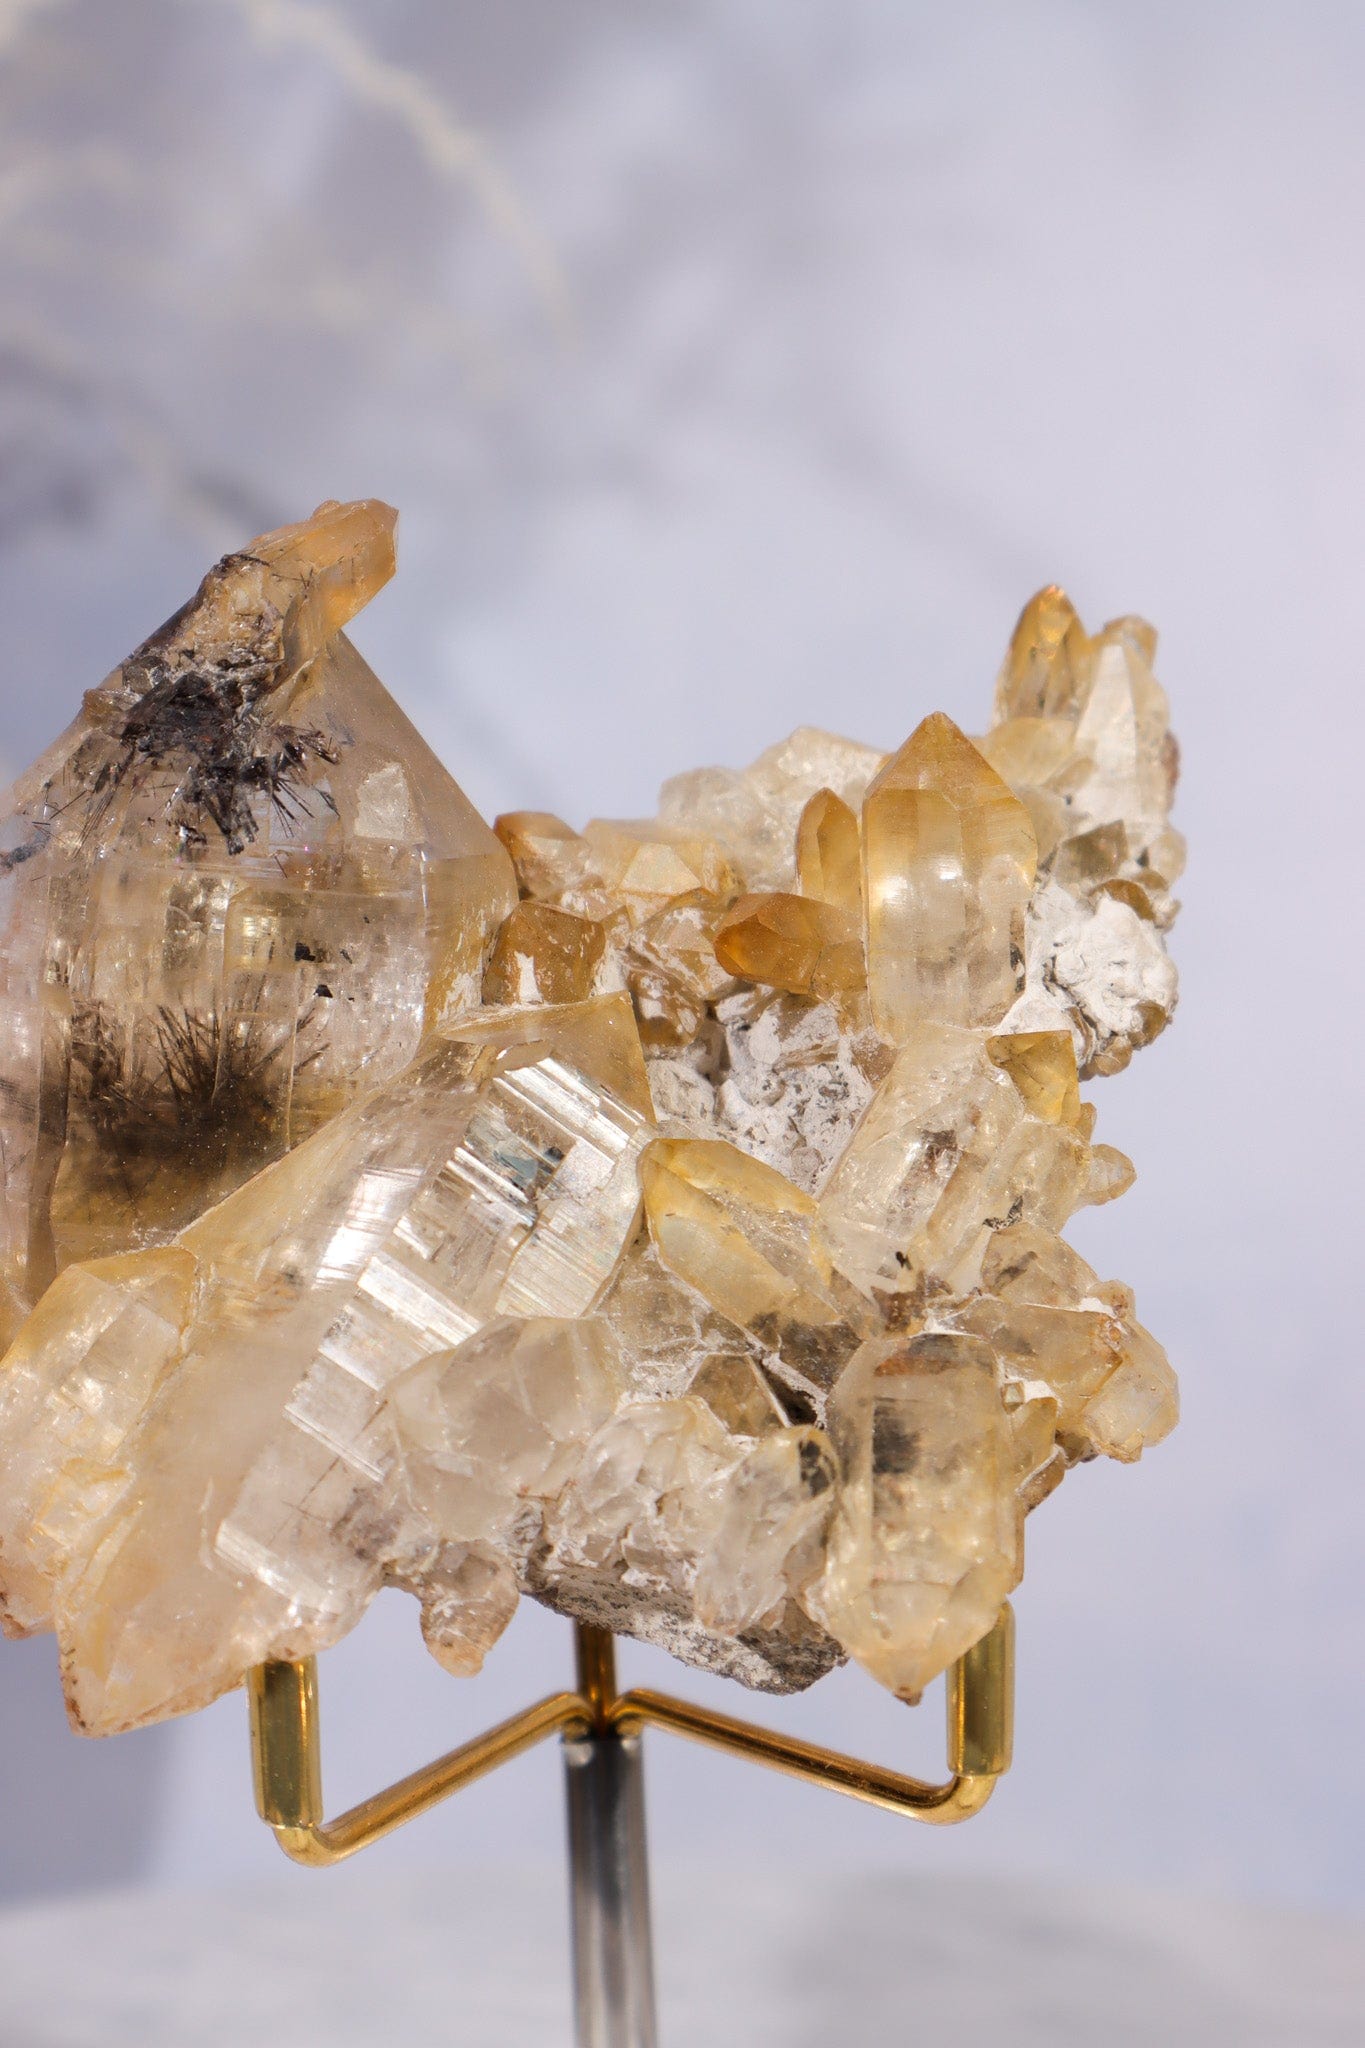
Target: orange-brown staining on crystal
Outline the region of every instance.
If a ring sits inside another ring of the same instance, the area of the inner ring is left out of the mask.
[[[727,974],[821,1000],[848,994],[864,986],[865,972],[861,935],[853,913],[838,906],[805,896],[776,893],[742,897],[720,922],[715,939],[715,956]]]
[[[673,831],[703,832],[724,848],[745,891],[789,889],[795,885],[794,849],[802,809],[823,788],[831,791],[857,812],[868,783],[884,758],[878,750],[817,728],[801,727],[762,754],[745,770],[702,768],[670,778],[660,793],[660,821]]]
[[[177,681],[195,686],[201,700],[206,682],[240,703],[288,686],[394,575],[396,512],[378,500],[344,504],[328,500],[309,519],[256,538],[222,560],[204,579],[195,597],[130,657],[121,674],[140,697],[139,685],[149,680],[164,700]],[[133,714],[140,745],[147,737],[148,721]]]
[[[874,1021],[885,1039],[899,1044],[920,1021],[976,1025],[997,1023],[1020,992],[1023,980],[1025,915],[1034,879],[1038,847],[1028,813],[998,774],[944,714],[928,716],[873,780],[864,799],[862,829],[869,990]]]
[[[260,536],[229,562],[260,564],[266,570],[265,593],[284,618],[282,637],[285,668],[295,674],[348,623],[395,574],[396,512],[377,500],[345,504],[330,500],[317,508],[310,520]]]
[[[1161,939],[1179,909],[1170,891],[1184,864],[1184,841],[1168,822],[1178,760],[1164,693],[1152,672],[1157,635],[1134,616],[1114,620],[1093,636],[1085,633],[1064,594],[1050,588],[1026,606],[998,682],[994,723],[978,746],[1028,809],[1038,843],[1039,871],[1029,912],[1026,989],[1007,1019],[1009,1029],[1068,1028],[1075,1038],[1082,1077],[1120,1071],[1135,1050],[1163,1029],[1175,1004],[1175,979]]]
[[[527,900],[517,905],[498,930],[484,975],[483,1000],[487,1004],[572,1003],[586,1000],[595,992],[606,949],[606,933],[602,924],[543,903]]]
[[[586,839],[554,814],[524,811],[502,814],[494,820],[494,830],[510,856],[522,895],[574,908],[603,888],[593,852]]]
[[[1080,1097],[1074,1045],[1069,1033],[1059,1032],[1029,1032],[988,1038],[985,1049],[991,1062],[1007,1073],[1030,1111],[1044,1120],[1080,1129],[1084,1110]]]
[[[677,899],[631,928],[627,914],[619,912],[614,934],[614,962],[632,997],[642,1042],[650,1051],[667,1051],[692,1046],[707,1028],[714,1003],[735,986],[732,975],[717,961],[715,936],[727,909],[727,899],[696,892]]]
[[[1033,599],[1022,615],[998,683],[993,727],[981,745],[1001,774],[1020,792],[1046,793],[1063,804],[1067,820],[1056,864],[1057,879],[1085,887],[1120,879],[1141,882],[1143,865],[1162,887],[1175,879],[1184,849],[1178,834],[1167,836],[1178,756],[1169,730],[1166,698],[1152,673],[1157,635],[1145,621],[1131,616],[1112,621],[1093,637],[1086,634],[1064,593],[1052,587]]]

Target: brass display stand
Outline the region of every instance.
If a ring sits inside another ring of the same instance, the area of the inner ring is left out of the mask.
[[[567,1770],[577,2036],[579,2048],[654,2048],[655,2026],[640,1732],[649,1723],[905,1816],[942,1826],[979,1813],[1011,1760],[1013,1705],[1013,1616],[1007,1604],[992,1631],[949,1671],[947,1683],[949,1780],[935,1786],[646,1689],[617,1693],[613,1636],[599,1629],[577,1626],[577,1688],[545,1699],[330,1821],[324,1820],[316,1661],[274,1662],[253,1669],[248,1684],[257,1807],[288,1857],[311,1867],[325,1867],[347,1858],[555,1733],[563,1738]]]

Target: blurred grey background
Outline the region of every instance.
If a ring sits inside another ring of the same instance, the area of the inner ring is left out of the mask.
[[[805,1869],[816,1892],[855,1867],[1123,1883],[1339,1907],[1361,1904],[1365,1394],[1358,1355],[1361,946],[1359,926],[1365,503],[1365,9],[1313,0],[1027,0],[957,6],[844,0],[0,0],[0,757],[18,768],[67,721],[87,688],[185,598],[218,552],[331,496],[380,494],[402,508],[399,578],[357,625],[360,645],[481,807],[638,815],[666,774],[705,761],[741,762],[801,721],[894,745],[934,706],[977,729],[1015,612],[1040,582],[1061,579],[1091,622],[1134,608],[1154,619],[1187,765],[1178,818],[1193,847],[1176,947],[1185,987],[1176,1028],[1097,1094],[1101,1134],[1136,1157],[1137,1189],[1073,1229],[1090,1260],[1127,1280],[1184,1376],[1185,1423],[1141,1468],[1087,1467],[1033,1519],[1020,1625],[1018,1766],[981,1821],[942,1837],[658,1738],[648,1754],[654,1843],[661,1861]],[[251,1812],[243,1703],[98,1746],[66,1734],[50,1643],[0,1645],[0,1890],[15,1899],[96,1884],[276,1879],[278,1854]],[[392,1595],[322,1668],[331,1802],[353,1797],[565,1679],[567,1627],[527,1609],[477,1685],[458,1686],[424,1658],[411,1605]],[[542,1751],[371,1854],[378,1872],[555,1856],[561,1828],[556,1758]],[[853,1674],[768,1715],[814,1737],[934,1770],[942,1753],[938,1702],[912,1716]],[[716,1699],[720,1689],[630,1651],[626,1672]]]

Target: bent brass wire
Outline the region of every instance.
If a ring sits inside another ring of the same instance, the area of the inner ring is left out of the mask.
[[[316,1659],[268,1663],[251,1670],[248,1683],[257,1809],[288,1857],[311,1868],[332,1866],[377,1841],[456,1792],[553,1735],[587,1731],[592,1713],[578,1693],[554,1694],[375,1795],[330,1822],[323,1819]]]
[[[934,1785],[644,1688],[617,1694],[612,1639],[608,1632],[581,1626],[577,1630],[579,1690],[552,1695],[330,1821],[324,1820],[316,1661],[271,1662],[252,1669],[248,1685],[257,1808],[287,1855],[306,1866],[323,1867],[340,1862],[549,1737],[652,1725],[928,1824],[952,1824],[979,1813],[1012,1760],[1014,1616],[1006,1604],[993,1630],[950,1669],[947,1688],[949,1781]]]
[[[610,1719],[619,1727],[653,1725],[876,1806],[935,1825],[955,1824],[981,1811],[1012,1759],[1013,1615],[1007,1604],[992,1632],[950,1669],[947,1691],[949,1768],[953,1775],[946,1783],[935,1785],[648,1690],[634,1690],[613,1702]]]

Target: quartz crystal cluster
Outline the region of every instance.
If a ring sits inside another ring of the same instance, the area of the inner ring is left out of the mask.
[[[0,1368],[0,1614],[11,1633],[56,1629],[74,1725],[103,1734],[202,1706],[267,1657],[303,1657],[338,1640],[386,1583],[414,1593],[430,1651],[453,1673],[475,1672],[524,1593],[770,1691],[802,1687],[847,1656],[907,1700],[986,1632],[1022,1571],[1024,1518],[1080,1460],[1135,1457],[1175,1422],[1175,1380],[1123,1284],[1100,1279],[1060,1235],[1073,1211],[1124,1192],[1133,1168],[1094,1134],[1080,1082],[1118,1069],[1169,1020],[1176,984],[1164,945],[1183,848],[1168,819],[1177,763],[1147,625],[1122,618],[1092,638],[1056,588],[1027,606],[1005,658],[989,732],[972,739],[932,713],[894,754],[802,729],[742,770],[704,769],[665,784],[656,818],[570,824],[541,812],[480,821],[340,630],[393,569],[391,511],[336,503],[222,561],[190,604],[87,698],[76,722],[9,795],[0,862],[0,1268],[7,1353]]]

